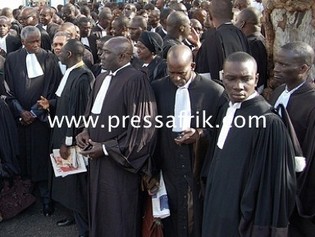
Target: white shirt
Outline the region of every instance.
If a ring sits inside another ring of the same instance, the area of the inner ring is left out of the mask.
[[[96,25],[101,29],[101,33],[102,37],[106,36],[107,34],[106,30],[99,24]]]
[[[229,102],[229,108],[228,108],[225,116],[223,119],[223,123],[219,136],[217,143],[217,146],[222,150],[225,142],[234,119],[235,113],[237,109],[241,108],[241,106],[242,102],[232,104],[232,102]],[[259,94],[255,91],[253,94],[248,97],[245,101],[249,100],[257,96],[259,96]]]
[[[192,80],[192,78],[183,86],[178,88],[176,92],[175,98],[174,113],[174,125],[172,129],[173,132],[181,132],[191,127],[191,107],[190,96],[188,88]]]
[[[3,37],[0,37],[0,48],[2,49],[7,53],[6,38],[8,34]]]
[[[290,91],[287,90],[287,85],[285,89],[278,98],[276,102],[274,107],[277,108],[280,103],[284,105],[285,109],[286,108],[289,101],[291,95],[305,83],[305,81]]]
[[[102,109],[105,98],[106,95],[112,78],[113,77],[117,74],[117,72],[126,67],[130,65],[130,63],[128,63],[119,68],[114,72],[106,76],[96,97],[96,98],[92,107],[91,113],[96,114],[100,114]],[[108,153],[104,144],[103,146],[102,144],[103,152],[106,155],[104,156],[108,156]]]
[[[90,47],[89,42],[87,37],[82,37],[81,40],[82,44],[86,45],[86,46]]]
[[[26,66],[28,77],[29,78],[34,78],[40,76],[42,76],[44,73],[42,68],[35,54],[33,53],[27,53],[26,58]]]
[[[61,80],[61,81],[55,94],[59,97],[61,97],[61,95],[63,91],[67,81],[70,73],[71,73],[71,71],[78,67],[82,66],[84,64],[83,61],[80,61],[80,62],[71,67],[67,69],[62,79]]]
[[[96,98],[93,104],[92,108],[91,113],[96,114],[100,114],[103,106],[104,100],[106,96],[111,80],[117,73],[119,71],[125,67],[129,66],[130,64],[131,63],[127,63],[127,64],[121,67],[114,72],[107,75],[102,83],[102,84],[99,91],[96,96]]]

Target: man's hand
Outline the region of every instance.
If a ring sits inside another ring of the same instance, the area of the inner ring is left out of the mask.
[[[88,132],[85,128],[83,131],[76,136],[76,144],[82,149],[88,145],[89,143],[89,141],[90,137]]]
[[[68,147],[64,144],[62,144],[60,148],[60,154],[63,159],[67,159],[68,158],[70,154],[70,151],[69,147]]]
[[[194,28],[191,28],[191,33],[187,38],[188,41],[195,46],[195,47],[200,48],[201,44],[200,39],[198,34]]]
[[[142,178],[143,185],[146,190],[147,190],[148,194],[152,196],[156,194],[157,193],[159,189],[159,184],[160,186],[158,179],[157,181],[156,177],[151,177],[147,175],[144,175]]]
[[[32,124],[34,122],[35,118],[33,117],[31,112],[29,111],[25,111],[27,110],[23,111],[20,115],[22,120],[20,120],[21,124],[26,125],[24,126]]]
[[[93,142],[91,139],[88,141],[90,145],[91,143],[91,148],[85,151],[82,150],[80,153],[84,156],[88,157],[89,158],[94,159],[102,157],[105,155],[103,150],[102,143]]]
[[[49,109],[49,102],[45,97],[41,96],[40,98],[41,99],[37,101],[37,103],[40,107],[41,108],[45,110]]]
[[[176,138],[174,140],[177,145],[185,144],[189,144],[194,143],[198,140],[200,136],[198,130],[193,128],[190,128],[184,131]]]

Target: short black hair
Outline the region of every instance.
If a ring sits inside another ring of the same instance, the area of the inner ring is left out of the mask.
[[[76,39],[70,39],[70,41],[69,39],[65,45],[64,44],[65,49],[66,49],[71,52],[72,52],[72,54],[83,57],[85,49],[85,48],[81,41],[80,41]]]
[[[296,42],[291,42],[286,44],[281,47],[281,49],[287,50],[292,52],[299,61],[304,64],[304,63],[310,66],[314,63],[314,51],[312,47],[308,44],[304,42],[300,41],[294,41]]]

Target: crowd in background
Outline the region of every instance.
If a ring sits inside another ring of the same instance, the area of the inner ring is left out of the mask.
[[[124,3],[104,2],[90,3],[70,0],[68,4],[51,7],[40,3],[37,7],[0,8],[0,221],[11,218],[32,204],[35,192],[42,203],[44,216],[53,215],[56,201],[67,208],[68,216],[57,222],[57,227],[76,224],[80,236],[151,236],[145,227],[143,217],[148,209],[148,202],[158,189],[162,171],[168,196],[170,216],[162,220],[164,236],[221,236],[311,236],[315,233],[314,168],[315,89],[309,70],[314,62],[314,50],[303,42],[287,42],[275,55],[273,75],[281,85],[271,96],[269,103],[261,96],[268,84],[269,74],[263,26],[261,22],[263,6],[259,0],[165,1]],[[61,158],[67,158],[73,145],[78,145],[89,159],[88,172],[64,177],[54,177],[49,156],[53,149],[60,149]],[[51,127],[47,117],[102,117],[96,128],[67,126]],[[267,117],[267,128],[254,130],[248,129],[240,130],[230,125],[235,115]],[[141,129],[130,126],[116,126],[112,132],[102,126],[113,116],[138,116]],[[153,118],[161,114],[163,125],[168,123],[167,116],[174,115],[174,127],[142,127],[145,116]],[[181,123],[177,122],[180,110],[193,117]],[[283,103],[282,118],[274,110]],[[204,122],[210,116],[211,125],[218,124],[215,128]],[[288,114],[287,127],[282,121]],[[198,111],[204,111],[205,118]]]

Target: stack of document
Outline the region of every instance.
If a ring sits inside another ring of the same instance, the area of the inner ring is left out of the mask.
[[[60,153],[59,149],[54,149],[52,154],[50,154],[50,156],[55,176],[58,177],[65,177],[65,176],[84,172],[88,172],[87,171],[86,167],[87,163],[86,159],[79,152],[80,148],[76,147],[71,147],[70,150],[70,154],[68,158],[67,159],[63,159],[60,155]]]

